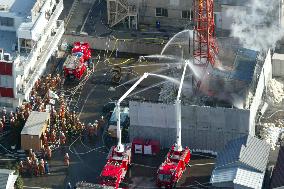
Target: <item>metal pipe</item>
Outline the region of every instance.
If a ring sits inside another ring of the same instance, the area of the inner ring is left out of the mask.
[[[124,146],[122,144],[121,139],[121,135],[120,118],[120,103],[134,90],[137,86],[139,84],[146,78],[148,77],[149,73],[145,72],[147,73],[144,73],[142,77],[138,80],[135,83],[124,95],[120,98],[116,104],[116,111],[117,127],[117,136],[118,140],[117,149],[118,152],[123,152],[124,150]]]

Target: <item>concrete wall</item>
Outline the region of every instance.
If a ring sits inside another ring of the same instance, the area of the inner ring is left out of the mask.
[[[262,97],[264,90],[266,90],[269,81],[272,77],[272,69],[271,58],[271,54],[270,49],[267,53],[264,64],[263,64],[256,88],[254,97],[250,106],[250,125],[252,125],[251,129],[255,129],[255,120],[257,113],[258,110],[261,103]],[[254,135],[255,131],[255,130],[250,133]]]
[[[89,43],[92,49],[104,50],[108,50],[112,51],[117,49],[120,52],[124,52],[140,54],[160,54],[164,45],[165,44],[155,43],[153,41],[149,42],[144,40],[134,39],[116,39],[108,37],[101,37],[85,36],[65,35],[63,37],[63,41],[65,41],[69,44],[71,44],[76,41],[84,41]]]
[[[248,110],[238,109],[218,108],[194,106],[182,106],[182,144],[188,146],[192,149],[209,150],[215,152],[223,148],[226,143],[230,140],[250,133],[249,123],[250,111]],[[144,136],[149,139],[155,139],[160,141],[162,147],[170,147],[175,141],[176,133],[175,114],[174,105],[158,104],[150,103],[130,102],[130,138],[131,140],[136,137],[142,137]]]

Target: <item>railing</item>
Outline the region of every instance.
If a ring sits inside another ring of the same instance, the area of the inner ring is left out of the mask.
[[[38,64],[34,70],[33,73],[28,76],[28,81],[25,86],[25,89],[21,92],[22,91],[17,91],[23,94],[25,94],[29,92],[37,79],[38,74],[40,74],[39,72],[42,70],[43,66],[47,61],[50,55],[50,53],[54,47],[52,47],[57,45],[57,41],[60,40],[60,39],[64,32],[64,22],[62,21],[57,21],[57,25],[60,27],[56,28],[56,34],[47,41],[46,40],[44,47],[43,45],[43,49],[45,49],[44,53],[43,53],[39,56],[38,63]]]
[[[23,72],[24,69],[23,66],[28,64],[39,49],[40,48],[36,48],[37,43],[40,43],[41,39],[42,41],[42,36],[49,34],[49,29],[45,28],[44,33],[40,35],[40,36],[36,44],[33,46],[31,51],[26,58],[23,59],[25,60],[22,60],[15,66],[16,70],[16,72]],[[49,21],[46,27],[50,27],[50,26],[58,17],[60,13],[61,8],[63,8],[63,0],[58,1],[58,4],[54,5],[56,6],[56,8],[53,13],[49,20]]]

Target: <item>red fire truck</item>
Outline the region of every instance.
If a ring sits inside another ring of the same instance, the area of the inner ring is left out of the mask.
[[[122,181],[123,181],[128,170],[129,166],[131,162],[131,145],[127,144],[125,144],[125,149],[123,152],[119,152],[116,148],[116,146],[112,147],[109,154],[107,158],[107,162],[102,171],[100,175],[99,182],[100,185],[107,186],[111,186],[117,189],[120,185]]]
[[[188,147],[187,147],[181,151],[177,151],[175,150],[175,146],[172,146],[172,147],[167,154],[165,161],[161,164],[157,172],[157,179],[156,183],[158,187],[173,188],[178,182],[182,176],[190,160],[190,151]]]
[[[77,79],[76,78],[80,80],[87,69],[87,66],[89,66],[91,62],[91,52],[90,47],[88,43],[75,42],[71,52],[71,55],[69,55],[63,65],[64,74],[65,78],[73,79]]]

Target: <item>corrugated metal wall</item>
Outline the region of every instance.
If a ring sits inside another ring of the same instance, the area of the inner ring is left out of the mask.
[[[250,114],[249,110],[232,109],[224,108],[201,107],[197,106],[182,106],[182,144],[188,146],[192,149],[195,149],[217,151],[224,147],[224,145],[230,140],[245,135],[249,133],[249,116]],[[148,103],[134,102],[130,102],[130,138],[131,140],[136,137],[143,137],[149,139],[158,139],[163,147],[168,147],[175,142],[176,133],[175,114],[174,105]]]

